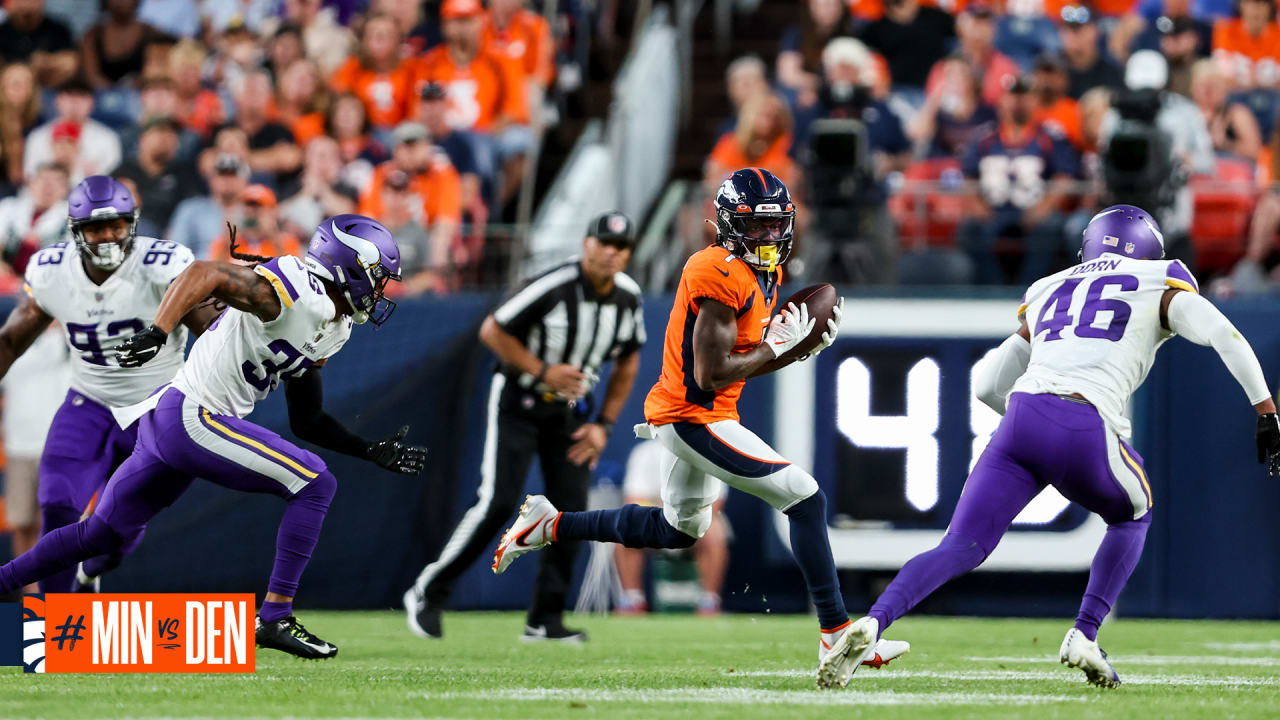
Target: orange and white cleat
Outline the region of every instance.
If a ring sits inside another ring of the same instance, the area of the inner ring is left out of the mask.
[[[516,558],[528,552],[546,547],[554,541],[556,523],[561,513],[542,495],[528,495],[513,526],[504,533],[495,553],[492,569],[495,574],[502,574]]]
[[[893,660],[898,658],[910,651],[910,644],[905,641],[890,640],[882,638],[877,641],[872,657],[862,660],[861,666],[877,669],[889,664]]]

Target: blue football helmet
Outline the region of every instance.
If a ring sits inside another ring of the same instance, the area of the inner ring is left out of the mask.
[[[720,186],[715,199],[716,225],[718,233],[717,242],[752,266],[755,270],[770,272],[788,261],[792,249],[795,215],[795,206],[786,186],[766,168],[745,168],[733,172]]]

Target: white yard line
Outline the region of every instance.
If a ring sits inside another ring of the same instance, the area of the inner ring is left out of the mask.
[[[741,688],[691,688],[596,690],[572,688],[513,688],[477,691],[413,692],[411,697],[433,700],[543,701],[575,701],[585,703],[703,703],[756,705],[761,704],[814,706],[851,705],[997,705],[1084,702],[1087,698],[1065,695],[1009,694],[972,692],[926,693],[846,690],[830,692]]]
[[[932,671],[887,669],[879,671],[868,669],[861,670],[853,679],[852,683],[903,680],[922,678],[967,681],[1043,681],[1064,682],[1083,681],[1078,671],[1065,668],[1061,671]],[[1210,686],[1280,686],[1280,678],[1208,677],[1185,675],[1142,674],[1122,673],[1123,684],[1140,685]],[[725,676],[805,678],[814,676],[813,671],[796,670],[770,670],[736,671]]]
[[[1270,640],[1272,641],[1250,642],[1233,642],[1229,643],[1219,642],[1209,642],[1203,643],[1203,646],[1212,650],[1238,652],[1280,652],[1280,640]]]
[[[1118,667],[1125,665],[1193,665],[1205,667],[1224,665],[1267,667],[1280,667],[1280,658],[1264,657],[1240,657],[1213,655],[1187,656],[1143,655],[1122,656],[1113,653],[1109,658],[1112,663]],[[1059,663],[1058,659],[1050,654],[1042,656],[976,656],[963,658],[966,660],[980,662],[1034,663]]]

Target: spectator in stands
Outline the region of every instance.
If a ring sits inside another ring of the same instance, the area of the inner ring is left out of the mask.
[[[1243,90],[1255,88],[1280,89],[1280,24],[1276,20],[1276,0],[1238,0],[1239,17],[1219,20],[1213,29],[1213,56],[1222,65],[1225,75],[1233,84],[1234,88]]]
[[[367,14],[383,14],[391,17],[396,21],[403,34],[403,44],[400,50],[402,56],[409,57],[420,55],[428,48],[437,44],[441,41],[438,24],[429,21],[425,3],[420,0],[371,0],[368,4]],[[430,42],[425,42],[422,37],[413,37],[414,31],[420,30],[425,23],[432,26],[433,37]],[[439,5],[435,1],[432,5]]]
[[[1228,101],[1227,88],[1230,82],[1213,59],[1202,59],[1193,66],[1191,77],[1191,98],[1196,104],[1202,114],[1216,153],[1232,155],[1255,162],[1262,147],[1261,133],[1255,116],[1244,103]]]
[[[233,123],[247,135],[250,152],[250,167],[255,173],[272,175],[276,184],[285,182],[293,176],[301,165],[302,153],[289,129],[279,123],[268,118],[267,112],[272,99],[271,77],[264,70],[254,70],[244,75],[242,82],[235,96],[236,114]]]
[[[68,173],[63,166],[51,163],[40,165],[29,177],[27,184],[14,196],[0,200],[0,246],[5,257],[28,255],[18,249],[25,244],[31,249],[37,249],[66,239],[68,234],[66,221],[67,213],[66,199],[70,189]]]
[[[749,100],[739,114],[738,124],[734,132],[723,135],[713,148],[707,161],[703,184],[709,193],[714,193],[728,174],[741,167],[763,167],[768,169],[794,191],[800,186],[796,167],[789,154],[792,143],[792,117],[783,100],[772,92]]]
[[[1066,5],[1060,11],[1059,35],[1067,66],[1068,82],[1067,95],[1076,101],[1089,89],[1100,86],[1111,88],[1123,87],[1123,75],[1119,66],[1101,52],[1099,41],[1099,30],[1094,12],[1084,5]]]
[[[420,198],[422,223],[431,233],[433,247],[449,247],[460,228],[462,207],[460,178],[443,151],[431,144],[428,129],[418,123],[406,122],[396,128],[393,134],[392,159],[377,167],[368,185],[361,193],[358,212],[373,217],[380,217],[384,209],[382,203],[382,190],[389,175],[396,171],[404,172],[410,179],[410,190]]]
[[[876,178],[884,178],[889,172],[904,169],[908,157],[909,143],[898,117],[883,101],[874,98],[870,90],[875,81],[875,64],[871,54],[861,42],[852,38],[836,38],[829,43],[822,56],[823,70],[822,83],[817,92],[818,119],[859,119],[866,128],[868,144],[875,161],[874,173]]]
[[[165,34],[177,38],[192,38],[201,32],[201,19],[197,0],[141,0],[138,12],[138,19]]]
[[[536,100],[542,97],[554,78],[554,47],[549,24],[541,15],[524,7],[524,0],[490,0],[488,4],[488,20],[483,31],[483,43],[497,54],[503,56],[519,64],[527,81],[531,108],[541,104]]]
[[[313,139],[325,133],[325,116],[330,100],[329,88],[323,80],[317,65],[309,59],[299,58],[291,63],[278,76],[277,89],[274,100],[276,120],[288,127],[299,147],[305,147]]]
[[[29,64],[35,73],[38,84],[44,87],[58,87],[73,76],[77,69],[77,58],[71,31],[62,23],[45,15],[44,0],[7,0],[4,4],[6,15],[4,22],[0,24],[0,57],[5,62],[24,62]]]
[[[385,161],[389,156],[385,147],[371,136],[365,114],[363,102],[352,94],[339,94],[330,105],[325,126],[326,134],[337,140],[343,165],[343,179],[354,187],[361,188],[366,186],[375,166]]]
[[[242,28],[253,34],[258,34],[275,11],[280,0],[237,0],[230,2],[223,0],[203,0],[200,4],[201,19],[208,32],[218,35],[230,30]]]
[[[1162,50],[1163,39],[1172,34],[1186,34],[1194,40],[1189,51],[1198,56],[1206,55],[1211,47],[1212,27],[1204,18],[1202,3],[1191,0],[1143,0],[1132,7],[1130,12],[1120,19],[1107,39],[1110,54],[1117,60],[1126,60],[1131,52],[1143,49]]]
[[[993,42],[995,35],[995,9],[982,0],[969,3],[956,19],[955,28],[958,40],[957,54],[969,63],[980,79],[982,101],[991,106],[996,105],[1005,88],[1019,73],[1018,65],[995,49]],[[943,61],[939,60],[932,69],[926,83],[926,96],[941,74]]]
[[[303,168],[299,180],[282,190],[282,195],[288,198],[280,205],[280,217],[285,228],[294,235],[306,236],[327,216],[355,212],[358,195],[357,190],[344,182],[341,177],[342,165],[338,143],[332,138],[322,135],[311,140],[305,147]]]
[[[322,74],[327,77],[345,62],[355,44],[351,31],[340,23],[338,17],[338,8],[333,6],[326,7],[324,0],[284,0],[280,5],[283,11],[283,17],[271,20],[263,27],[274,33],[276,22],[291,24],[300,28],[306,56],[319,64]]]
[[[954,56],[941,62],[938,79],[931,87],[922,108],[908,122],[905,129],[908,137],[919,146],[928,148],[928,155],[934,157],[952,157],[958,159],[981,137],[985,135],[996,125],[995,109],[982,101],[979,81],[969,63],[959,56]]]
[[[501,170],[499,201],[504,207],[519,189],[523,175],[524,157],[531,147],[533,138],[529,128],[529,113],[522,67],[507,58],[497,55],[482,44],[484,9],[478,0],[444,0],[441,10],[445,43],[432,49],[422,58],[418,68],[418,87],[433,82],[446,87],[450,108],[450,124],[455,128],[473,130],[493,140],[481,146],[489,145]]]
[[[1197,27],[1190,18],[1181,17],[1171,20],[1164,18],[1157,20],[1156,27],[1160,36],[1157,49],[1164,55],[1169,67],[1169,80],[1167,89],[1187,97],[1191,95],[1191,69],[1195,62],[1206,55],[1207,44],[1202,44]],[[1148,49],[1143,46],[1135,49]]]
[[[267,63],[271,74],[278,86],[286,69],[295,62],[305,57],[305,53],[300,28],[296,25],[288,23],[283,23],[272,33],[267,49]]]
[[[424,227],[422,198],[411,189],[411,176],[400,170],[392,170],[386,177],[380,190],[381,222],[395,237],[400,250],[403,291],[407,296],[426,292],[443,292],[448,289],[446,276],[449,250],[448,239],[438,233],[434,235],[436,242]]]
[[[1273,188],[1259,197],[1250,223],[1248,241],[1244,256],[1231,274],[1232,290],[1243,293],[1275,292],[1280,289],[1280,273],[1275,270],[1274,263],[1278,234],[1280,230],[1280,188]],[[1264,275],[1266,265],[1272,266],[1270,272]],[[1271,168],[1273,173],[1280,172],[1278,168]]]
[[[346,61],[331,77],[330,84],[336,91],[353,93],[363,101],[369,122],[374,128],[389,130],[405,119],[409,111],[414,89],[413,68],[401,55],[402,33],[395,19],[389,15],[375,14],[368,18],[363,25],[358,53]]]
[[[183,125],[203,138],[208,139],[214,129],[226,122],[226,112],[221,97],[214,91],[204,86],[202,75],[208,52],[197,41],[186,39],[175,45],[169,54],[169,74],[173,81],[178,98],[178,110],[175,116]]]
[[[790,27],[783,33],[776,61],[776,74],[779,85],[799,100],[792,105],[807,106],[812,104],[814,94],[821,81],[823,51],[831,39],[843,35],[852,35],[851,19],[842,0],[808,0],[807,10],[799,24]]]
[[[738,114],[745,103],[753,97],[770,92],[770,85],[767,67],[763,60],[753,54],[734,59],[726,68],[726,89],[732,113],[722,121],[717,134],[722,135],[733,130],[738,120]]]
[[[33,71],[25,63],[10,63],[0,73],[0,156],[3,160],[0,188],[4,190],[3,195],[11,194],[14,188],[21,184],[24,176],[23,161],[26,134],[35,124],[39,116],[41,105]]]
[[[176,208],[164,237],[187,246],[197,258],[207,256],[214,239],[225,231],[225,222],[238,219],[240,198],[248,184],[249,166],[238,156],[231,154],[218,155],[205,176],[209,187],[209,195],[189,197],[181,201]]]
[[[950,41],[955,34],[955,22],[951,15],[934,7],[921,6],[919,0],[886,0],[883,18],[868,24],[861,33],[861,39],[869,48],[883,56],[888,64],[894,91],[899,93],[913,89],[922,97],[922,91],[931,68],[948,53]]]
[[[431,83],[423,87],[416,120],[426,127],[430,135],[430,141],[445,152],[454,168],[458,172],[461,185],[461,205],[464,210],[475,207],[475,203],[483,199],[494,200],[492,190],[496,184],[495,167],[481,168],[478,164],[474,147],[475,140],[470,132],[453,128],[448,123],[448,111],[447,94],[442,85]]]
[[[120,140],[113,130],[89,117],[94,107],[94,98],[90,87],[83,79],[73,78],[60,87],[54,99],[56,118],[31,131],[27,138],[24,154],[24,173],[30,176],[38,166],[54,160],[54,127],[75,126],[78,143],[74,163],[70,168],[72,183],[78,182],[86,176],[110,173],[120,163],[122,154]]]
[[[1057,254],[1063,243],[1063,218],[1059,210],[1079,169],[1079,160],[1069,143],[1034,124],[1035,106],[1030,78],[1020,77],[1011,85],[998,108],[999,125],[971,148],[962,165],[965,176],[976,184],[977,193],[971,197],[968,219],[959,228],[958,241],[973,263],[976,283],[1001,284],[1005,278],[996,254],[999,240],[1020,241],[1023,258],[1016,282],[1025,286],[1051,272]]]
[[[277,200],[274,192],[265,185],[253,184],[245,188],[240,197],[240,216],[238,222],[234,222],[236,229],[236,250],[241,253],[267,257],[275,257],[288,255],[302,256],[303,246],[296,237],[282,230],[278,225]],[[233,260],[230,254],[229,236],[224,233],[213,241],[207,255],[209,260],[226,261]]]
[[[131,178],[137,186],[138,196],[145,205],[147,219],[158,228],[167,227],[176,206],[184,198],[197,194],[202,190],[201,183],[188,162],[183,162],[178,156],[180,125],[170,117],[152,117],[142,126],[136,156],[122,164],[114,174]]]
[[[1081,115],[1082,137],[1085,152],[1096,156],[1103,122],[1110,107],[1111,90],[1104,87],[1099,87],[1086,92],[1077,103]]]
[[[139,127],[152,118],[165,118],[177,120],[181,106],[173,81],[166,75],[156,75],[143,79],[139,94],[141,109],[139,116]],[[202,142],[198,134],[179,123],[179,143],[177,153],[177,160],[188,163],[194,159]],[[139,132],[134,128],[132,133],[127,129],[120,132],[125,157],[132,157],[137,150]]]
[[[1033,123],[1051,126],[1058,135],[1064,136],[1079,150],[1083,151],[1086,146],[1083,135],[1082,120],[1077,101],[1067,96],[1069,81],[1065,61],[1058,54],[1045,54],[1036,59],[1032,76],[1033,94],[1036,108]]]
[[[161,33],[137,18],[138,0],[104,0],[105,17],[89,29],[81,40],[80,59],[83,75],[94,88],[100,89],[114,86],[127,78],[134,79],[140,76],[144,65],[147,45]]]

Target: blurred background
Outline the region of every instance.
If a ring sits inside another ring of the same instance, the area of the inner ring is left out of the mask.
[[[520,281],[577,253],[590,218],[611,208],[628,213],[641,229],[629,270],[645,290],[649,336],[637,385],[599,469],[598,503],[618,502],[644,393],[657,372],[672,286],[687,256],[713,240],[708,201],[730,170],[766,166],[790,185],[801,206],[788,283],[834,282],[851,299],[840,343],[820,359],[752,383],[743,398],[743,422],[814,473],[832,501],[832,540],[852,608],[868,604],[907,557],[934,544],[996,419],[968,391],[971,365],[1011,331],[1022,286],[1075,261],[1080,233],[1093,211],[1118,201],[1139,204],[1160,218],[1170,256],[1182,258],[1252,342],[1273,382],[1280,367],[1280,131],[1280,29],[1274,0],[1105,0],[1089,5],[1050,0],[443,0],[4,0],[0,45],[0,294],[18,292],[26,259],[40,247],[67,239],[65,196],[83,176],[106,172],[131,183],[143,209],[139,232],[189,245],[198,257],[227,258],[227,221],[251,254],[299,254],[321,217],[351,210],[376,216],[396,234],[406,261],[396,321],[353,342],[326,371],[327,401],[361,433],[410,425],[434,455],[426,482],[383,476],[343,457],[332,460],[342,484],[299,603],[330,607],[392,607],[475,494],[483,429],[482,391],[493,362],[474,337],[483,315]],[[1280,617],[1280,491],[1252,461],[1250,413],[1238,389],[1208,350],[1173,342],[1134,401],[1135,439],[1155,485],[1155,521],[1144,558],[1116,612],[1139,615]],[[154,522],[140,550],[103,583],[107,591],[258,590],[268,571],[279,504],[200,484]],[[929,600],[925,611],[1071,615],[1102,529],[1096,520],[1048,494],[1027,510],[988,564]],[[805,611],[803,585],[769,507],[734,491],[727,500],[729,562],[720,593],[725,610]],[[700,596],[689,558],[663,556],[649,564],[643,589],[648,606],[692,610]],[[453,597],[456,607],[521,607],[533,565],[497,577],[473,567]],[[592,604],[621,596],[598,557],[585,578]],[[265,402],[253,419],[288,434],[282,401]],[[61,401],[55,389],[22,397],[22,409]],[[14,369],[4,386],[12,407],[16,389],[37,387]],[[38,440],[12,438],[6,451],[39,456]],[[56,341],[30,372],[59,363]]]

